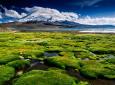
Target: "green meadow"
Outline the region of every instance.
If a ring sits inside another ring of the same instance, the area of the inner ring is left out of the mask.
[[[86,80],[95,79],[102,79],[111,80],[115,79],[115,35],[113,34],[79,34],[75,33],[57,32],[25,32],[27,33],[21,32],[17,33],[9,32],[4,32],[0,33],[0,85],[91,85],[89,81]],[[78,74],[82,76],[85,80],[80,79],[79,76],[74,75],[74,74]],[[73,73],[69,71],[71,70],[74,72],[72,76],[71,74]]]

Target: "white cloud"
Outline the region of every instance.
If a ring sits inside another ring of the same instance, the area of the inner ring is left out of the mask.
[[[82,24],[96,25],[115,25],[115,18],[104,17],[100,18],[92,18],[88,16],[87,17],[78,19],[78,20],[75,21]]]
[[[87,6],[92,6],[101,1],[103,0],[87,0],[83,2],[85,3],[82,5]]]
[[[29,20],[33,19],[37,19],[39,22],[39,19],[43,19],[46,20],[51,19],[51,21],[61,21],[65,20],[72,21],[77,20],[78,16],[76,13],[68,12],[61,12],[55,9],[47,8],[40,7],[34,6],[36,7],[29,8],[27,7],[22,9],[26,9],[24,10],[28,12],[28,14],[31,14],[29,16],[24,19],[29,19],[27,20],[31,19]]]
[[[4,18],[2,16],[2,12],[0,12],[0,19]]]
[[[14,10],[8,10],[8,9],[1,6],[2,8],[2,10],[3,8],[5,12],[4,13],[0,12],[0,23],[13,22],[17,19],[19,19],[27,15],[26,13],[21,13],[21,14]]]
[[[75,13],[69,12],[64,12],[60,13],[64,16],[65,16],[65,18],[71,21],[77,20],[79,17],[79,15]]]
[[[94,25],[115,25],[115,18],[109,18],[105,17],[101,18],[92,18],[88,16],[87,16],[84,18],[79,18],[79,15],[77,13],[69,12],[61,12],[55,9],[47,8],[39,7],[35,6],[31,8],[25,7],[27,8],[22,8],[27,12],[25,13],[21,13],[21,14],[14,10],[9,10],[5,8],[3,9],[5,9],[5,13],[4,14],[0,13],[0,18],[1,20],[5,18],[6,17],[10,17],[19,19],[24,21],[25,20],[39,20],[37,21],[41,20],[45,21],[49,20],[54,21],[62,21],[66,20],[75,22],[83,24]],[[8,22],[14,20],[16,19],[11,19],[13,20],[8,20]],[[20,19],[20,18],[24,17],[25,17],[24,19]],[[101,0],[97,0],[95,1],[99,1]],[[3,16],[4,15],[6,16]]]
[[[23,14],[19,14],[17,11],[13,10],[9,10],[5,8],[5,14],[3,14],[7,17],[18,18],[22,18],[24,14],[22,13]]]
[[[52,18],[52,21],[58,21],[63,20],[61,21],[66,20],[71,21],[83,24],[94,25],[115,25],[115,18],[106,18],[108,17],[104,18],[105,17],[101,18],[92,18],[89,16],[84,17],[86,18],[79,18],[79,15],[77,13],[67,12],[61,12],[55,9],[48,8],[38,7],[37,6],[30,8],[26,7],[25,9],[30,15],[30,13],[32,14],[25,18],[28,19],[33,19],[31,18],[37,19],[41,19],[41,18],[37,18],[38,17],[42,17],[42,20],[43,19],[46,20]],[[100,1],[102,0],[93,0],[92,3],[90,1],[91,4],[89,5],[91,5]]]
[[[28,15],[25,13],[21,13],[21,18],[25,17],[26,16]]]
[[[88,6],[93,6],[102,1],[104,0],[80,0],[80,1],[76,3],[77,2],[71,3],[69,4],[71,5],[75,5],[83,7]]]

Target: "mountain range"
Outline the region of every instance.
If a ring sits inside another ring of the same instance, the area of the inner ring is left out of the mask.
[[[52,10],[50,11],[54,11],[56,12],[49,13],[48,14],[46,10],[46,12],[44,11],[38,11],[38,9],[33,11],[29,13],[27,13],[29,14],[19,19],[13,18],[12,17],[13,21],[11,22],[7,22],[3,24],[0,25],[0,27],[7,27],[11,29],[20,30],[28,30],[26,31],[31,30],[59,30],[65,28],[80,28],[78,29],[87,28],[115,28],[115,26],[111,25],[93,25],[81,24],[76,22],[76,18],[75,15],[71,14],[67,15],[69,14],[63,13],[61,14],[55,11],[56,10]],[[9,17],[8,17],[8,18],[12,19]]]

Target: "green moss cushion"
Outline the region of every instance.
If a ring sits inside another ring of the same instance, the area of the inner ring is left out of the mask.
[[[25,67],[30,65],[30,62],[27,60],[16,60],[11,62],[10,62],[5,65],[7,65],[12,67],[16,69],[21,69]]]
[[[66,74],[62,74],[61,72],[57,71],[46,71],[38,70],[34,70],[25,74],[17,80],[14,84],[15,85],[77,85],[74,78],[71,77]]]
[[[11,67],[5,66],[0,66],[0,85],[4,85],[5,82],[9,80],[13,77],[15,73],[15,69]]]
[[[82,63],[83,64],[80,70],[80,71],[84,76],[92,78],[100,78],[101,77],[111,79],[115,79],[115,65],[113,64],[111,64],[107,63],[109,64],[104,63],[106,64],[94,61],[84,61],[86,62]]]
[[[5,55],[5,52],[4,55],[2,55],[0,53],[0,64],[5,64],[12,61],[19,59],[20,59],[19,55],[13,54],[11,54]]]

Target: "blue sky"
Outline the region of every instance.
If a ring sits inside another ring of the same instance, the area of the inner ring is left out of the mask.
[[[5,7],[12,9],[15,9],[19,11],[22,11],[21,8],[28,7],[38,6],[52,8],[57,9],[61,11],[68,11],[75,12],[81,14],[81,16],[85,16],[89,15],[87,16],[98,17],[105,17],[103,16],[107,17],[105,16],[110,17],[115,17],[115,0],[0,0],[0,4]]]
[[[50,13],[49,14],[48,16],[52,16],[51,8],[52,10],[53,8],[53,14],[55,15],[57,11],[61,15],[57,17],[63,17],[63,20],[65,17],[63,16],[69,17],[70,21],[71,20],[73,19],[70,19],[71,16],[75,18],[77,18],[72,21],[74,21],[82,24],[86,24],[97,25],[106,24],[115,25],[115,0],[0,0],[0,23],[7,22],[11,22],[15,20],[15,19],[19,19],[26,16],[26,15],[31,14],[32,10],[36,10],[39,16],[41,11],[39,7],[42,7],[42,12],[46,12],[44,11],[47,10],[46,14]],[[31,11],[24,10],[27,8],[31,9],[29,10]],[[66,12],[67,13],[62,13],[62,12]],[[49,8],[49,10],[46,9]],[[73,13],[73,14],[71,13],[72,11]],[[76,15],[74,14],[75,12],[76,14]]]

